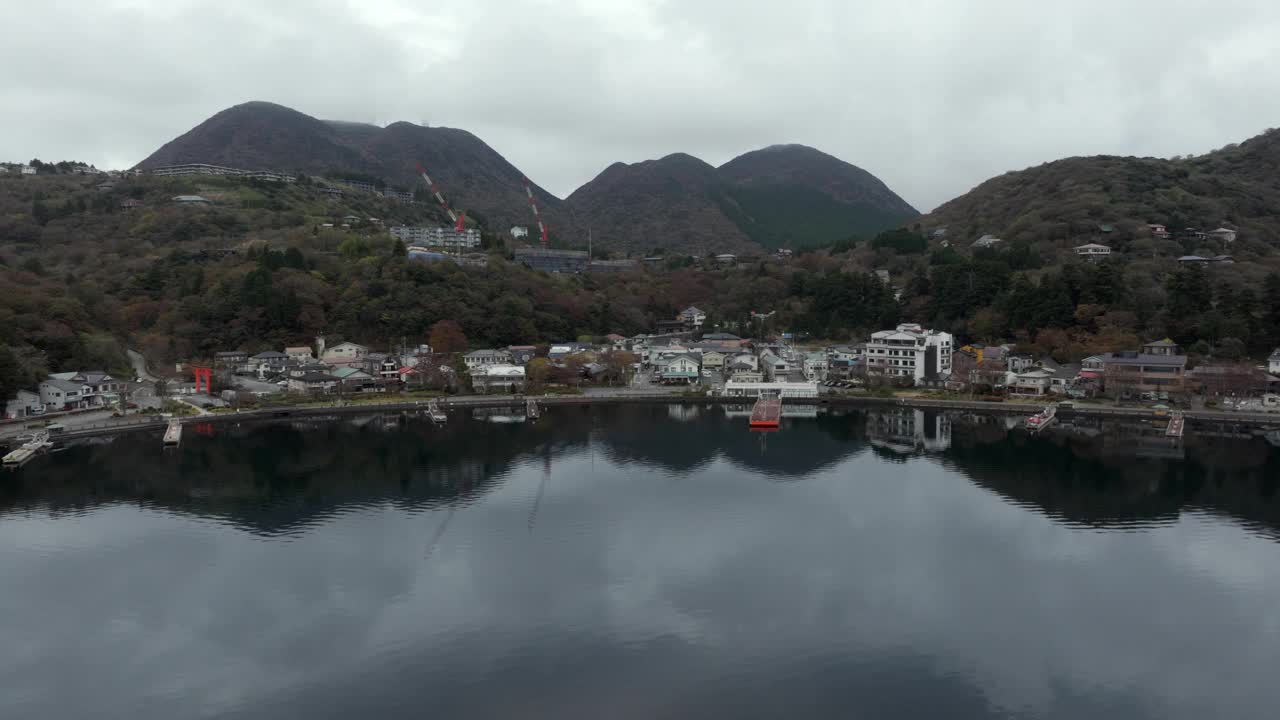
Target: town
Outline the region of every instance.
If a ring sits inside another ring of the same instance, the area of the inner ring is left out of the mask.
[[[617,334],[548,344],[469,349],[458,346],[462,333],[451,321],[441,321],[433,331],[438,347],[423,343],[379,350],[350,341],[330,343],[322,336],[312,343],[256,352],[232,349],[177,365],[166,377],[153,377],[141,366],[132,379],[97,370],[72,370],[52,374],[33,388],[21,390],[5,404],[5,419],[16,420],[102,409],[117,415],[158,410],[171,401],[201,412],[214,408],[253,405],[271,399],[332,401],[425,391],[443,394],[608,393],[688,394],[730,398],[806,398],[866,394],[947,394],[983,401],[1050,398],[1123,403],[1168,403],[1186,407],[1263,412],[1280,410],[1280,347],[1260,366],[1244,363],[1204,363],[1193,367],[1187,354],[1169,339],[1155,339],[1135,349],[1096,355],[1068,365],[1018,350],[1015,345],[957,345],[952,334],[910,323],[877,332],[861,343],[809,344],[787,332],[760,338],[746,338],[706,326],[708,312],[691,305],[653,333],[626,337]]]

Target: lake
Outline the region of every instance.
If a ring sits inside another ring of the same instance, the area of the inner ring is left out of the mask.
[[[1178,445],[1145,427],[1083,423],[1033,438],[1001,418],[907,410],[823,412],[785,419],[780,433],[749,432],[745,409],[657,405],[548,408],[535,424],[498,411],[455,411],[445,427],[399,415],[187,428],[180,450],[162,450],[158,431],[72,446],[0,477],[0,717],[11,718],[1127,718],[1274,718],[1280,693],[1280,453],[1258,438],[1191,436]]]

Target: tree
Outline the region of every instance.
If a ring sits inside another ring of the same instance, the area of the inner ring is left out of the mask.
[[[526,378],[531,389],[542,389],[550,377],[552,369],[552,363],[545,357],[535,357],[526,365]]]
[[[621,384],[625,383],[630,374],[631,366],[639,361],[639,357],[633,353],[622,351],[609,352],[604,358],[605,380],[611,384]]]
[[[403,240],[398,237],[394,242],[392,249],[392,255],[396,257],[403,257],[407,256],[407,248]]]
[[[438,353],[456,353],[465,351],[468,345],[467,339],[460,325],[455,320],[440,320],[431,327],[429,338],[429,343],[434,351]]]
[[[18,391],[28,384],[26,375],[17,356],[10,347],[0,344],[0,401],[6,400],[13,397]]]

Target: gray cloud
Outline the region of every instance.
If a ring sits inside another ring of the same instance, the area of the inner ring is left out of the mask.
[[[807,143],[871,170],[917,207],[931,208],[993,175],[1073,154],[1113,153],[1164,156],[1206,151],[1257,134],[1279,118],[1280,5],[1261,0],[1081,2],[1051,6],[1007,0],[947,2],[936,0],[776,3],[735,0],[546,3],[508,0],[432,3],[392,0],[249,3],[208,0],[117,0],[93,4],[25,3],[6,12],[6,42],[0,45],[0,95],[10,111],[0,115],[0,159],[80,159],[111,167],[128,166],[221,108],[252,99],[273,100],[319,117],[384,123],[400,119],[471,129],[549,190],[564,196],[615,160],[633,162],[683,150],[717,164],[747,150],[778,142]]]

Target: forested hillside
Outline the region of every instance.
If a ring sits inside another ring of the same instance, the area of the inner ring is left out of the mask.
[[[1096,240],[1124,252],[1147,257],[1220,252],[1223,248],[1195,242],[1194,236],[1179,238],[1187,229],[1210,230],[1223,226],[1240,230],[1236,248],[1257,254],[1280,246],[1280,131],[1270,131],[1246,141],[1201,156],[1170,159],[1104,156],[1067,158],[993,178],[918,220],[922,228],[929,231],[945,228],[950,241],[965,247],[983,234],[994,234],[1008,241],[1022,241],[1049,249]],[[1164,225],[1176,235],[1170,241],[1154,236],[1146,226],[1151,223]]]
[[[1267,245],[1238,247],[1236,264],[1184,268],[1172,257],[1123,253],[1097,264],[1078,262],[1069,250],[1011,241],[1007,248],[972,253],[928,246],[922,232],[905,229],[819,251],[799,252],[791,262],[764,261],[725,269],[706,259],[672,255],[665,267],[609,275],[555,276],[514,265],[499,233],[484,235],[491,262],[483,268],[414,261],[377,223],[440,223],[439,209],[427,204],[399,204],[369,193],[330,197],[307,183],[280,185],[215,178],[128,178],[102,190],[93,176],[3,176],[0,186],[0,389],[7,392],[49,371],[124,367],[123,348],[136,346],[157,362],[209,357],[218,350],[275,348],[308,342],[317,334],[382,346],[426,340],[433,323],[457,319],[472,346],[541,343],[609,333],[638,334],[691,303],[708,310],[711,324],[750,335],[790,330],[813,339],[854,340],[902,320],[920,322],[981,342],[1011,341],[1068,360],[1169,335],[1201,355],[1259,358],[1280,342],[1280,264]],[[178,194],[200,194],[213,205],[183,205],[172,200]],[[775,312],[764,325],[752,324],[751,311]],[[362,218],[346,230],[340,226],[347,215]],[[890,285],[868,273],[889,270]],[[143,203],[138,209],[123,210],[125,200]]]
[[[425,264],[404,258],[403,247],[366,218],[377,217],[385,223],[441,221],[432,205],[391,203],[377,196],[356,193],[334,199],[305,184],[246,183],[220,178],[135,178],[118,181],[109,192],[94,189],[99,180],[81,176],[36,177],[0,176],[0,341],[10,350],[7,365],[28,381],[45,372],[88,367],[123,367],[123,348],[130,343],[158,362],[205,357],[225,348],[257,350],[307,342],[319,333],[383,346],[405,339],[425,342],[431,326],[440,319],[457,319],[473,346],[547,342],[594,334],[642,332],[691,303],[709,308],[716,322],[745,322],[752,310],[779,309],[781,318],[824,335],[843,336],[896,320],[897,307],[889,290],[864,274],[841,274],[837,263],[813,255],[795,267],[775,264],[744,272],[709,271],[697,267],[620,275],[548,276],[511,263],[500,236],[485,235],[492,256],[488,268],[460,267],[451,263]],[[215,201],[211,206],[180,205],[170,198],[180,194],[197,194]],[[347,214],[367,219],[348,230],[336,227]],[[144,206],[125,212],[120,204],[132,198]]]

